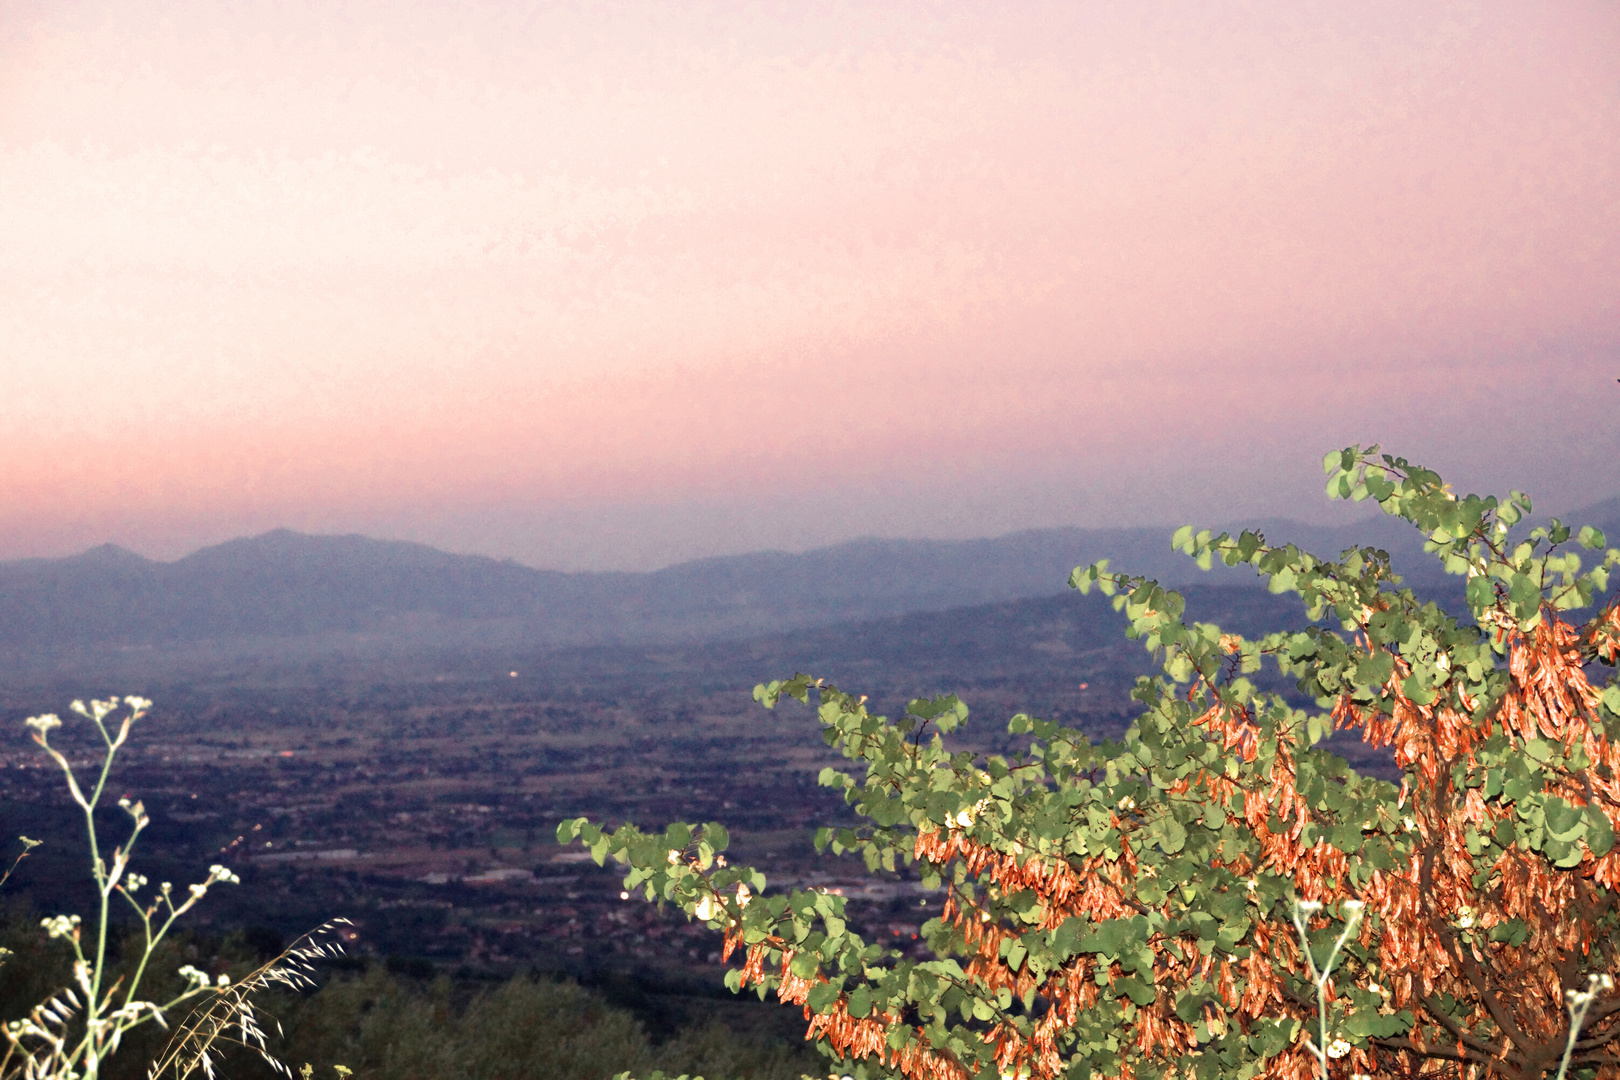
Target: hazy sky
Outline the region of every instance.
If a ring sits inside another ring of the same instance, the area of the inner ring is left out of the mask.
[[[863,534],[973,536],[1053,524],[1221,523],[1256,514],[1334,520],[1317,464],[1326,450],[1375,439],[1473,489],[1527,488],[1554,511],[1620,493],[1620,5],[1596,3],[697,3],[89,3],[8,1],[0,6],[0,558],[67,553],[110,540],[160,558],[275,526],[411,539],[556,567],[635,568],[767,546],[802,548]]]

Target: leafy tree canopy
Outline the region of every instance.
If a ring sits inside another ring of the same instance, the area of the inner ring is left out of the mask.
[[[1575,1076],[1620,1076],[1620,997],[1587,997],[1573,1034],[1567,995],[1585,993],[1616,968],[1620,821],[1620,606],[1611,601],[1586,622],[1568,616],[1603,596],[1620,555],[1598,530],[1553,523],[1519,537],[1529,498],[1456,497],[1435,473],[1373,448],[1351,447],[1324,460],[1330,497],[1375,502],[1420,530],[1447,571],[1467,577],[1468,619],[1458,619],[1405,587],[1382,550],[1357,547],[1330,561],[1246,531],[1237,536],[1179,529],[1172,542],[1203,566],[1251,564],[1276,593],[1298,593],[1314,625],[1251,639],[1186,619],[1179,594],[1099,564],[1075,570],[1072,585],[1107,592],[1163,668],[1132,692],[1143,711],[1122,740],[1094,744],[1077,730],[1021,714],[1009,726],[1032,741],[1017,759],[948,751],[942,739],[968,717],[955,696],[913,701],[895,720],[868,712],[863,699],[805,675],[755,688],[766,708],[785,696],[816,705],[826,741],[857,766],[820,775],[855,808],[861,827],[819,832],[819,847],[859,854],[870,868],[907,864],[948,891],[943,915],[923,928],[934,959],[912,961],[849,930],[843,898],[818,891],[767,893],[759,871],[724,864],[724,827],[672,824],[659,834],[568,820],[558,834],[627,865],[626,887],[684,910],[724,934],[730,983],[804,1007],[809,1037],[855,1077],[903,1076],[919,1080],[1121,1077],[1542,1076],[1566,1064]],[[1363,776],[1319,744],[1337,730],[1392,750],[1400,784]],[[1295,681],[1300,697],[1261,691],[1250,677],[1269,662]]]

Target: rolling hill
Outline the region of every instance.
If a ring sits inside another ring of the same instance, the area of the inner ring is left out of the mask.
[[[701,642],[756,637],[804,628],[1061,594],[1072,566],[1099,559],[1173,584],[1242,584],[1256,581],[1246,568],[1203,573],[1167,545],[1169,529],[1059,528],[964,541],[862,539],[800,554],[766,552],[693,561],[646,573],[566,573],[361,536],[315,536],[280,530],[203,549],[174,562],[157,562],[108,544],[69,558],[0,562],[0,650],[14,665],[78,663],[93,655],[135,651],[161,654],[203,647],[234,652],[335,649],[364,652],[449,648],[532,648]],[[1279,520],[1257,523],[1266,536],[1330,556],[1356,543],[1383,546],[1404,574],[1431,582],[1443,574],[1421,551],[1421,537],[1400,523],[1378,518],[1332,529]],[[1620,540],[1620,498],[1571,516],[1604,527]]]

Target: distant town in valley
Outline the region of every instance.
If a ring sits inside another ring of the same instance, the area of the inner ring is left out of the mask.
[[[1130,688],[1155,666],[1107,598],[1068,590],[1066,548],[1130,569],[1132,556],[1180,584],[1191,618],[1250,634],[1306,623],[1297,597],[1267,593],[1250,571],[1204,576],[1159,540],[1072,530],[971,543],[865,542],[826,552],[710,561],[653,575],[576,576],[572,604],[603,603],[586,642],[522,644],[523,628],[548,626],[542,598],[515,601],[499,582],[542,580],[524,568],[368,540],[272,534],[202,558],[196,581],[123,552],[0,564],[0,605],[10,659],[0,698],[11,732],[0,745],[0,810],[10,832],[46,841],[22,863],[7,890],[40,910],[83,910],[83,844],[58,777],[28,739],[21,719],[87,697],[136,692],[157,702],[120,756],[111,788],[143,801],[152,819],[134,862],[152,880],[188,881],[222,861],[243,880],[209,893],[199,926],[231,930],[270,950],[330,918],[345,916],[348,953],[408,973],[488,978],[524,971],[560,973],[600,986],[621,978],[662,979],[685,994],[720,992],[720,937],[681,914],[624,896],[617,868],[554,841],[558,821],[575,816],[660,828],[672,820],[724,822],[735,842],[727,858],[763,869],[772,888],[817,887],[848,896],[854,930],[907,951],[942,900],[905,872],[869,874],[859,861],[816,854],[813,829],[851,820],[839,796],[816,783],[821,769],[843,762],[823,742],[812,711],[792,703],[767,712],[751,699],[755,683],[804,671],[870,696],[873,708],[894,715],[912,698],[954,692],[971,707],[970,722],[949,741],[980,753],[1019,754],[1006,722],[1019,711],[1061,721],[1100,739],[1121,735],[1134,714]],[[1460,584],[1424,568],[1420,537],[1385,540],[1422,590],[1460,608]],[[1365,772],[1390,774],[1385,754],[1352,741],[1335,746]],[[152,616],[139,596],[154,575],[167,573],[168,607]],[[29,639],[30,605],[56,598],[47,636]],[[88,762],[96,750],[70,723],[58,738]],[[1300,528],[1326,545],[1355,543],[1355,532]],[[1598,525],[1620,532],[1619,503],[1598,507]],[[633,631],[638,604],[661,630]],[[696,616],[681,625],[681,588]],[[108,815],[110,837],[127,824]],[[1274,673],[1266,685],[1293,693]]]

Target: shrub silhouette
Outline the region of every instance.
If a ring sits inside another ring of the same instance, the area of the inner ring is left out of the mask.
[[[539,1080],[599,1080],[627,1070],[646,1076],[657,1070],[768,1080],[799,1080],[806,1063],[793,1047],[766,1044],[737,1036],[718,1023],[686,1032],[655,1046],[633,1014],[605,1003],[601,997],[573,983],[519,976],[499,986],[471,994],[462,993],[447,977],[425,984],[391,975],[379,965],[357,977],[334,981],[311,996],[267,1002],[266,1008],[279,1018],[285,1033],[271,1044],[287,1058],[347,1062],[357,1080]],[[238,1075],[271,1074],[245,1059]]]

